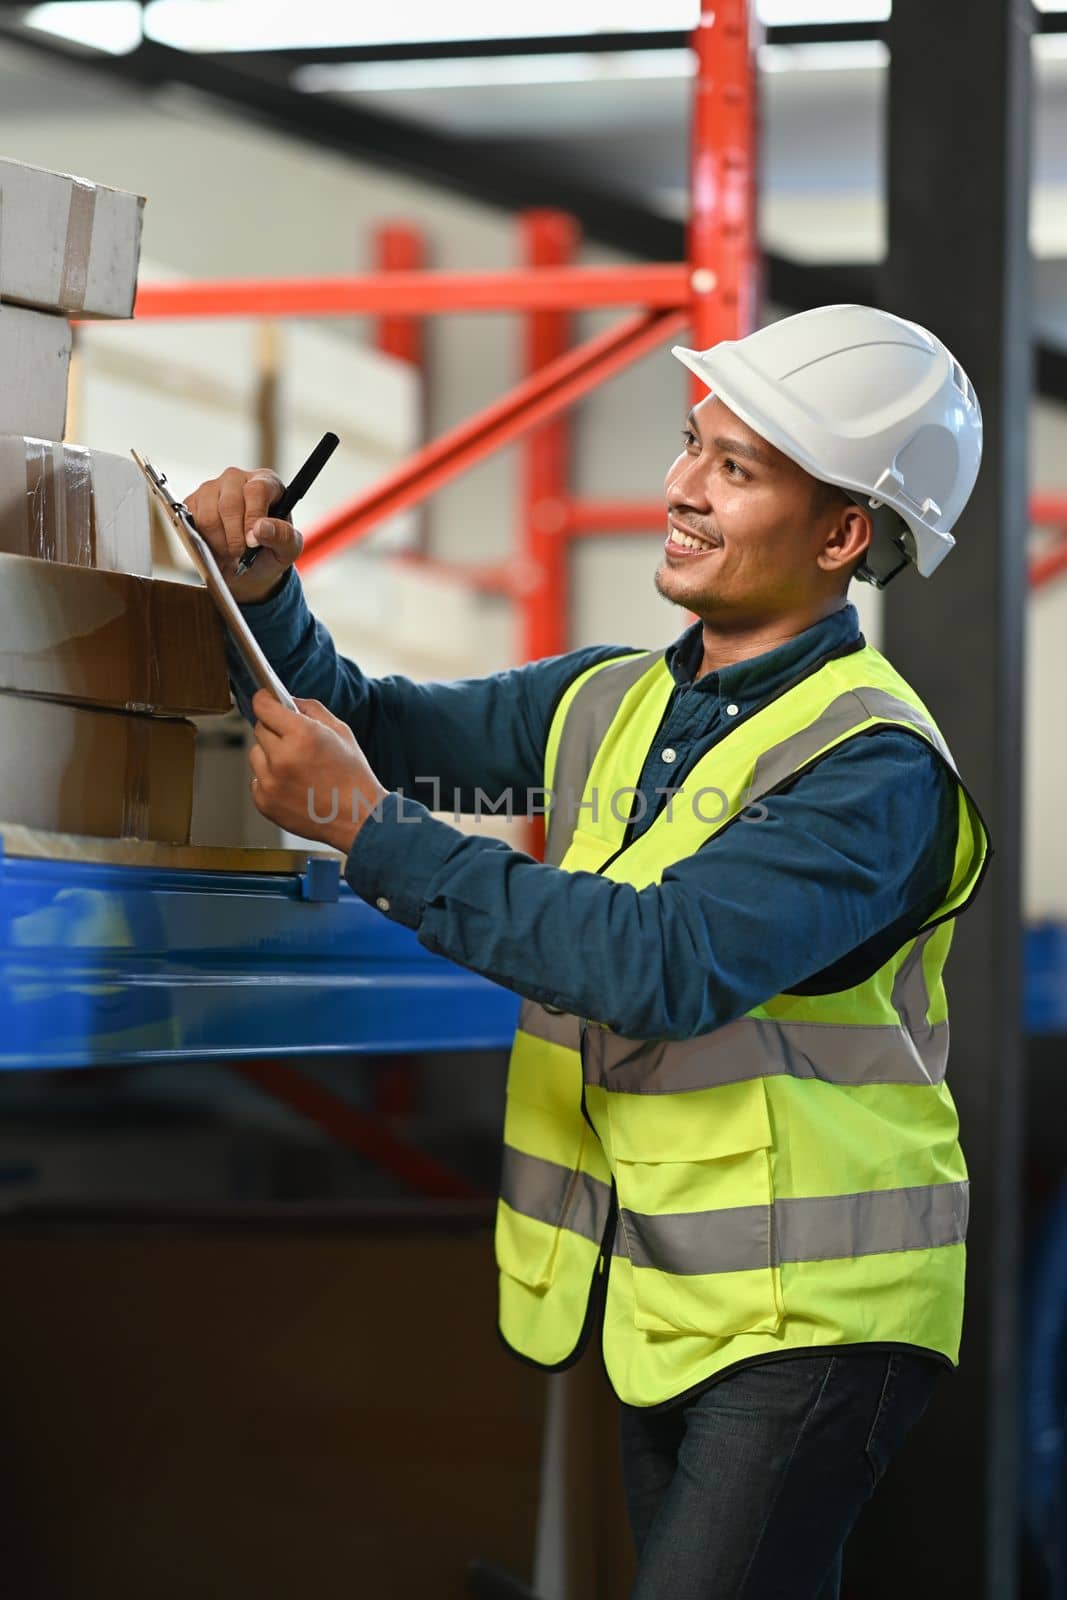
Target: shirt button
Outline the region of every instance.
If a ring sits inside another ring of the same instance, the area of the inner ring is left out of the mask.
[[[726,706],[726,711],[727,715],[733,716],[738,714],[739,708],[736,703],[731,703]]]
[[[661,754],[661,760],[665,763],[669,764],[675,762],[677,753],[673,748],[665,748]]]
[[[391,908],[391,904],[388,898],[379,895],[375,902],[376,908],[383,912],[388,912]]]

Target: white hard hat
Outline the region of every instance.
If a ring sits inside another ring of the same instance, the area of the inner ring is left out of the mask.
[[[843,304],[817,308],[780,320],[741,339],[721,342],[702,353],[677,346],[672,352],[744,422],[817,479],[868,497],[870,507],[889,506],[905,524],[894,542],[927,578],[955,545],[950,530],[967,504],[977,476],[982,452],[982,414],[973,386],[946,346],[921,326],[872,307]],[[858,575],[880,582],[869,567]]]

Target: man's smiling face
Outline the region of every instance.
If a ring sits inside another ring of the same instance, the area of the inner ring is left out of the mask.
[[[683,448],[666,475],[665,488],[668,513],[667,540],[655,583],[661,595],[705,620],[728,628],[758,626],[803,608],[835,587],[848,587],[845,571],[828,571],[819,558],[841,505],[817,512],[817,480],[741,421],[720,398],[710,394],[689,414],[683,435]]]

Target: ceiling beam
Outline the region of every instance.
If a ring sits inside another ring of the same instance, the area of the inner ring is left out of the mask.
[[[556,165],[533,160],[513,142],[506,152],[488,147],[485,139],[460,139],[420,124],[319,95],[308,95],[242,68],[243,56],[222,58],[177,50],[148,41],[126,56],[103,55],[43,33],[22,30],[0,22],[0,40],[42,56],[81,68],[148,94],[169,83],[188,86],[280,134],[374,165],[382,165],[471,200],[511,212],[545,205],[573,213],[588,238],[642,260],[677,261],[684,256],[684,224],[657,213],[637,198],[568,175]],[[772,253],[764,256],[764,289],[770,302],[795,310],[841,301],[879,304],[876,268],[862,264],[802,263]],[[1038,345],[1036,369],[1039,391],[1048,398],[1067,404],[1067,351],[1047,343]]]
[[[345,64],[518,57],[565,54],[598,54],[685,49],[690,39],[685,31],[657,31],[653,32],[603,32],[591,34],[413,41],[367,45],[351,44],[243,51],[224,53],[249,64],[281,65],[290,68],[306,64]],[[222,52],[213,52],[214,59],[225,58]]]
[[[639,200],[566,175],[555,162],[539,162],[502,153],[483,139],[461,138],[428,126],[321,95],[309,95],[244,69],[234,60],[181,51],[149,41],[121,57],[81,51],[46,34],[30,35],[0,25],[0,38],[147,92],[171,83],[189,87],[288,137],[405,174],[413,179],[441,186],[467,199],[509,210],[546,206],[572,211],[592,238],[644,259],[678,260],[682,253],[682,225],[652,211]]]
[[[355,44],[230,52],[225,55],[269,71],[290,70],[309,64],[354,64],[542,56],[562,54],[619,54],[654,51],[675,51],[689,47],[690,34],[683,30],[663,30],[498,38],[435,40],[364,45]],[[775,26],[762,31],[761,39],[770,44],[838,43],[883,38],[884,23],[859,23]]]

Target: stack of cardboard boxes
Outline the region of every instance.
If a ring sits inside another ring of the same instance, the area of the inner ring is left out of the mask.
[[[151,578],[150,508],[144,484],[132,459],[63,443],[73,319],[129,317],[133,311],[141,228],[141,197],[0,159],[0,822],[83,835],[188,842],[193,793],[195,732],[190,715],[225,712],[230,707],[221,623],[204,588]]]

